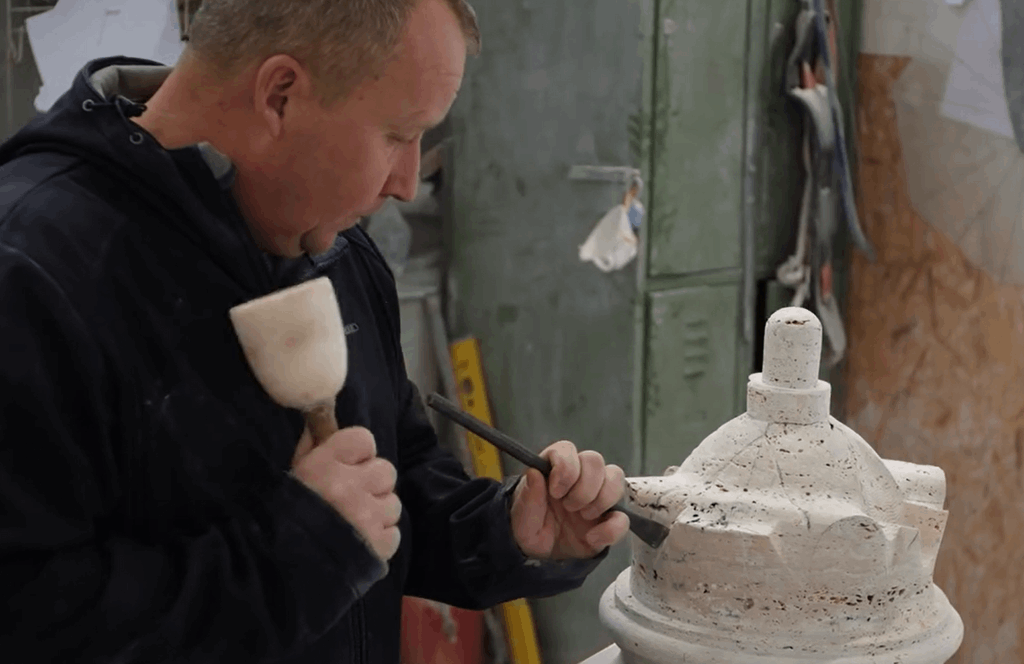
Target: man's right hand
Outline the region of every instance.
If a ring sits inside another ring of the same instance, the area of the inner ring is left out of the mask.
[[[347,521],[357,530],[377,556],[387,562],[397,551],[400,541],[399,521],[402,510],[401,502],[394,491],[398,474],[393,465],[386,460],[376,456],[376,446],[372,433],[365,428],[353,427],[340,430],[314,448],[308,428],[303,434],[293,459],[293,473],[298,479],[328,502]]]

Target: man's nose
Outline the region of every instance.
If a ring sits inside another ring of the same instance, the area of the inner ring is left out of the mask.
[[[420,156],[420,144],[417,142],[407,147],[402,157],[396,165],[388,182],[388,187],[384,194],[406,202],[412,201],[416,196],[419,178]]]

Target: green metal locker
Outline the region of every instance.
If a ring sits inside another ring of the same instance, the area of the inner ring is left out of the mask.
[[[711,432],[744,409],[747,376],[755,371],[771,289],[778,303],[789,297],[770,287],[775,269],[791,248],[803,178],[797,110],[782,98],[782,67],[793,41],[791,24],[800,6],[796,0],[593,0],[583,3],[547,0],[473,0],[483,29],[484,52],[469,63],[464,89],[453,112],[453,188],[450,204],[450,312],[455,332],[479,337],[497,425],[538,450],[559,438],[569,438],[623,466],[629,474],[658,474],[679,463]],[[598,621],[597,601],[608,584],[629,562],[628,549],[619,546],[580,591],[534,603],[541,643],[547,664],[574,664],[611,642]],[[646,184],[643,199],[647,208],[637,260],[618,272],[604,273],[578,259],[577,251],[599,218],[623,197],[623,183],[572,180],[567,175],[578,164],[641,169]],[[855,52],[859,3],[841,0],[844,54]],[[842,57],[852,90],[853,57]],[[507,472],[519,472],[508,458]]]

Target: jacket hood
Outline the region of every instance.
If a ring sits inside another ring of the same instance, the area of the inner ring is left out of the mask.
[[[234,171],[229,160],[206,143],[167,151],[151,134],[131,120],[145,112],[145,102],[155,93],[172,69],[159,63],[138,58],[112,57],[91,61],[78,72],[70,89],[45,113],[38,115],[0,147],[0,167],[23,155],[41,152],[68,154],[85,161],[138,196],[155,203],[156,208],[164,212],[162,222],[171,224],[202,248],[249,292],[267,293],[275,287],[266,258],[257,247],[230,191]]]

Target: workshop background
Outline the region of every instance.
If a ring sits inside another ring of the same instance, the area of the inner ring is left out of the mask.
[[[364,222],[395,268],[402,302],[403,342],[411,374],[424,392],[440,391],[537,451],[562,437],[599,451],[631,475],[658,474],[682,461],[706,435],[745,409],[746,375],[760,370],[760,339],[768,314],[793,300],[795,282],[778,271],[797,249],[804,182],[802,110],[787,94],[787,59],[794,46],[799,0],[473,0],[483,32],[483,52],[469,61],[464,86],[449,121],[424,141],[423,185],[417,201],[389,206]],[[1001,43],[1021,44],[1024,10],[1009,0],[836,0],[837,89],[845,115],[845,147],[855,183],[857,216],[870,247],[853,242],[856,223],[838,223],[831,256],[841,333],[825,339],[840,360],[822,374],[833,384],[834,414],[868,439],[883,457],[941,466],[947,474],[950,516],[935,578],[965,622],[965,638],[954,663],[1024,662],[1021,523],[1024,512],[1024,264],[1022,224],[1024,61]],[[172,60],[199,0],[0,0],[4,55],[0,131],[7,137],[53,100],[84,60],[117,53]],[[612,643],[596,615],[599,596],[630,560],[623,543],[578,591],[545,600],[513,603],[480,615],[409,598],[405,617],[404,664],[499,662],[573,664]],[[438,421],[444,442],[477,474],[518,474],[521,465]]]

